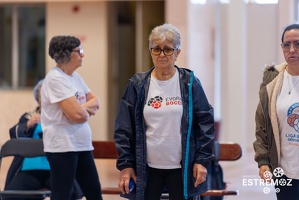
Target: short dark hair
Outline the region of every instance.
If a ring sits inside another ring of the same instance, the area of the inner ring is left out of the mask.
[[[284,36],[286,31],[289,31],[294,29],[298,29],[299,31],[299,24],[297,24],[293,23],[295,24],[291,24],[287,26],[286,26],[282,34],[281,41],[282,42],[284,42]]]
[[[54,36],[51,40],[49,44],[49,48],[48,53],[52,59],[54,59],[56,63],[65,63],[69,61],[70,59],[70,55],[73,49],[80,46],[81,42],[80,41],[77,37],[73,36],[65,35],[61,35],[57,36]]]

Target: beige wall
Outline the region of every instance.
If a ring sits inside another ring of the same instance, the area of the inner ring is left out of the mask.
[[[47,48],[51,37],[58,34],[65,34],[78,36],[81,39],[84,50],[85,56],[83,60],[83,65],[78,71],[82,76],[92,91],[100,98],[101,104],[100,108],[96,116],[93,116],[90,121],[93,132],[93,140],[105,140],[107,137],[107,107],[108,101],[107,96],[107,91],[109,88],[107,84],[107,70],[110,68],[107,65],[107,27],[107,19],[106,2],[86,2],[82,3],[48,3],[46,7],[47,18],[46,37]],[[36,104],[31,90],[0,90],[1,99],[0,108],[2,115],[0,115],[0,143],[2,144],[5,140],[9,139],[8,131],[10,127],[17,123],[20,116],[25,112],[33,110],[35,108]],[[55,65],[54,61],[47,55],[46,66],[47,71],[53,66]],[[79,7],[78,13],[73,11],[74,5]]]
[[[0,94],[1,98],[0,103],[0,109],[1,113],[0,118],[0,145],[2,145],[5,141],[9,139],[9,129],[17,123],[21,115],[27,112],[33,111],[36,108],[37,104],[35,100],[34,101],[33,92],[30,90],[17,90],[13,91],[9,90],[0,90]]]

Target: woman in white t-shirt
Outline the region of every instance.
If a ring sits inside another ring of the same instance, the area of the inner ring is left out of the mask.
[[[271,184],[275,186],[276,195],[278,200],[292,200],[299,199],[299,121],[299,32],[299,24],[289,24],[284,30],[281,37],[281,48],[286,62],[276,66],[272,65],[267,67],[264,71],[263,80],[260,86],[259,97],[259,101],[256,112],[256,133],[255,131],[256,139],[253,144],[255,151],[255,160],[258,164],[260,177],[266,181],[271,181]]]
[[[212,152],[214,133],[214,123],[213,108],[209,103],[199,79],[188,69],[177,67],[175,63],[181,51],[180,45],[181,41],[180,34],[177,28],[170,24],[164,24],[154,28],[149,37],[149,52],[155,67],[146,72],[136,73],[130,80],[120,102],[114,133],[115,144],[119,154],[117,161],[117,168],[121,171],[118,185],[124,197],[131,199],[144,200],[159,200],[163,191],[168,190],[170,200],[192,199],[199,194],[208,190],[206,179],[207,169],[214,157]],[[130,179],[136,183],[135,191],[130,192]]]
[[[77,180],[82,190],[85,197],[89,200],[102,200],[101,187],[93,157],[92,152],[93,148],[92,143],[92,133],[88,121],[91,116],[96,114],[99,107],[99,99],[92,93],[79,74],[75,70],[82,65],[83,51],[80,40],[73,36],[54,36],[49,43],[49,54],[51,58],[55,60],[56,64],[48,73],[44,81],[41,93],[41,101],[42,107],[41,120],[43,131],[44,150],[50,164],[51,172],[51,199],[56,200],[69,199],[72,191],[72,186],[75,179]]]

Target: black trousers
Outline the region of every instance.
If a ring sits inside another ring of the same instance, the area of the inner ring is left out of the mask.
[[[169,199],[172,200],[182,200],[184,199],[183,190],[182,169],[181,168],[177,169],[161,169],[149,168],[149,171],[147,183],[145,191],[145,200],[160,200],[163,191],[165,191],[165,187],[167,188],[166,189],[169,194]]]
[[[279,178],[277,184],[275,185],[277,200],[299,200],[299,181],[298,179],[294,179],[290,180],[291,179],[284,175],[283,176]]]
[[[46,153],[47,158],[49,162],[51,170],[51,200],[70,200],[74,182],[75,178],[79,184],[81,188],[83,193],[87,200],[102,200],[101,186],[98,175],[93,156],[91,151],[85,151],[83,152],[77,152],[55,153]]]

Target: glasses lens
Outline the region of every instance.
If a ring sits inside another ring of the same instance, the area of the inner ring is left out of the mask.
[[[81,57],[83,54],[83,49],[78,49],[80,50],[73,50],[73,52],[77,52]]]
[[[154,55],[161,55],[159,54],[163,51],[159,48],[151,48],[151,53]]]
[[[291,44],[289,43],[282,43],[282,46],[283,50],[287,51],[290,50]]]
[[[79,52],[80,56],[81,55],[84,53],[83,49],[80,49]]]
[[[299,50],[299,41],[295,41],[293,44],[293,48],[296,50]]]
[[[174,50],[174,49],[169,48],[165,48],[164,50],[164,54],[167,55],[172,55]]]

